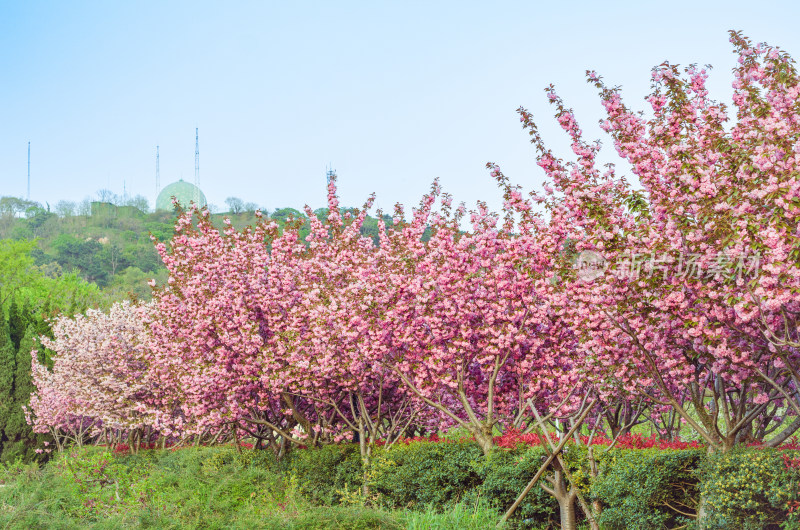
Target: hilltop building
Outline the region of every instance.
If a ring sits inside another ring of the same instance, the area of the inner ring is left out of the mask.
[[[100,217],[108,219],[127,218],[142,218],[146,213],[133,206],[118,206],[110,202],[94,201],[91,204],[91,211],[90,215],[93,217]]]
[[[200,188],[182,179],[172,183],[162,189],[158,195],[155,206],[156,211],[162,210],[169,211],[173,210],[172,197],[175,196],[180,204],[184,208],[188,208],[191,201],[201,207],[208,205],[207,204],[206,198]]]

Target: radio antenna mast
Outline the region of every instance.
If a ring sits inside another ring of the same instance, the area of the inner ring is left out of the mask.
[[[200,191],[199,184],[199,138],[198,129],[196,126],[196,134],[195,157],[195,181],[194,200],[195,204],[199,207],[199,195]]]
[[[159,157],[160,159],[159,151],[159,147],[157,144],[156,159],[156,195],[158,195],[160,191],[160,162]]]

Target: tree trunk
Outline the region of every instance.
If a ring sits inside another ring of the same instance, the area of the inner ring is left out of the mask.
[[[475,438],[476,442],[479,446],[485,455],[488,455],[494,447],[493,437],[491,432],[486,432],[477,428],[472,429],[472,433]]]
[[[597,520],[602,513],[602,504],[598,499],[594,499],[591,503],[592,519],[590,523],[592,530],[596,530],[599,526]],[[594,456],[594,447],[590,446],[588,449],[588,458],[590,466],[590,471],[593,482],[599,476],[599,472],[596,460]]]
[[[706,530],[706,519],[705,521],[707,515],[706,506],[707,501],[706,496],[701,493],[700,496],[697,507],[696,527],[699,530]]]
[[[697,507],[696,528],[699,530],[704,530],[708,527],[706,526],[707,508],[707,497],[701,492]],[[714,448],[710,445],[707,450],[707,455],[711,456],[714,452]]]
[[[286,437],[280,436],[279,449],[276,458],[277,461],[281,461],[285,455],[287,451],[291,446],[287,441]]]
[[[233,431],[234,443],[239,454],[242,454],[242,450],[238,434],[238,428],[235,424],[233,427]]]
[[[574,492],[568,495],[569,498],[559,502],[561,526],[562,530],[577,530],[575,499]]]
[[[369,494],[369,472],[371,464],[371,455],[372,443],[371,445],[372,435],[368,439],[363,419],[359,417],[358,433],[360,453],[362,464],[362,492],[365,499]]]
[[[557,469],[552,477],[547,477],[547,481],[552,484],[552,489],[543,485],[541,487],[555,498],[559,505],[561,530],[577,530],[577,520],[576,503],[577,493],[574,489],[568,490],[563,471]]]

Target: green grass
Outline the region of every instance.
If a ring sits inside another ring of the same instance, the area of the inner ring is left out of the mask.
[[[88,448],[58,455],[44,467],[17,464],[0,468],[0,529],[116,529],[120,528],[287,529],[478,529],[493,528],[500,516],[498,512],[481,504],[470,505],[456,504],[441,514],[429,508],[422,511],[390,511],[361,506],[313,506],[300,492],[295,480],[277,471],[268,454],[251,451],[238,452],[232,447],[187,448],[179,451],[146,451],[139,455],[112,455],[100,449]]]
[[[405,527],[410,530],[425,530],[432,529],[437,530],[454,529],[479,530],[495,528],[501,514],[483,505],[471,506],[460,503],[453,506],[446,513],[438,513],[434,510],[429,508],[421,512],[406,512],[404,517]]]

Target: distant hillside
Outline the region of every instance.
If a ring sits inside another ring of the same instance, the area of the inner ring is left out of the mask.
[[[80,204],[60,202],[53,210],[38,203],[12,197],[0,197],[0,239],[25,240],[38,240],[38,246],[32,252],[36,265],[49,277],[56,278],[67,272],[75,272],[81,277],[97,285],[110,300],[121,300],[133,296],[145,300],[150,298],[149,279],[154,278],[160,283],[166,280],[166,272],[150,238],[150,233],[160,241],[168,242],[172,236],[176,213],[160,211],[155,213],[145,212],[139,207],[147,208],[146,201],[135,204],[116,205],[110,202],[86,201]],[[224,218],[230,218],[236,229],[256,223],[255,211],[236,207],[236,212],[216,213],[211,215],[215,225],[222,227]],[[301,211],[293,208],[280,208],[271,212],[261,211],[283,226],[290,217],[307,219]],[[378,219],[368,216],[360,232],[378,242]],[[324,219],[327,215],[327,209],[319,209],[314,212]],[[309,228],[307,221],[300,234],[307,235]],[[256,208],[253,203],[244,206]],[[390,216],[384,216],[390,222]]]

